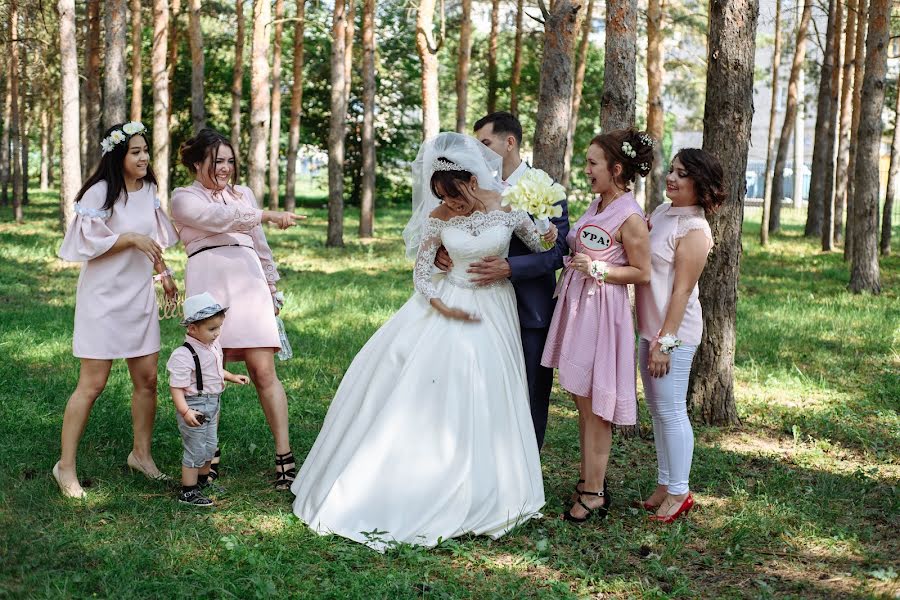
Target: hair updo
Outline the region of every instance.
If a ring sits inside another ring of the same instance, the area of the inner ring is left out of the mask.
[[[637,176],[646,177],[652,169],[654,158],[653,146],[655,141],[648,133],[631,128],[626,129],[619,129],[597,135],[591,140],[591,145],[597,145],[604,153],[610,173],[612,174],[615,164],[621,164],[622,172],[616,182],[627,188],[628,184],[635,181]]]
[[[180,161],[194,177],[198,174],[197,165],[203,162],[207,157],[211,158],[207,174],[211,180],[215,180],[216,161],[218,157],[219,148],[224,145],[230,148],[234,157],[234,168],[230,182],[233,186],[237,181],[237,175],[239,171],[238,159],[231,141],[225,136],[210,128],[203,128],[180,146],[179,151]]]
[[[440,161],[454,165],[457,168],[453,170],[435,170],[432,175],[430,183],[430,188],[433,195],[437,198],[443,200],[444,197],[457,198],[462,196],[462,187],[469,183],[474,175],[470,172],[462,169],[454,161],[442,156],[436,159],[436,162]],[[444,193],[443,196],[438,193],[438,185]]]
[[[728,196],[724,188],[724,173],[720,163],[716,157],[702,149],[692,148],[683,148],[673,157],[672,162],[679,160],[693,183],[695,193],[699,203],[707,213],[715,213]]]

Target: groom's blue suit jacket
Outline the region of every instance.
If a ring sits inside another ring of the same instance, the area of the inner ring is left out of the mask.
[[[562,215],[551,219],[558,229],[558,237],[554,248],[542,253],[534,253],[520,240],[514,235],[511,240],[508,259],[511,269],[511,279],[516,293],[521,328],[548,328],[552,318],[555,302],[553,295],[556,283],[555,272],[563,266],[563,258],[569,251],[566,239],[569,229],[567,200],[559,202],[562,207]]]

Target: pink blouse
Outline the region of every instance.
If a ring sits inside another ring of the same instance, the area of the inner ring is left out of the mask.
[[[649,220],[650,226],[651,278],[649,284],[635,286],[638,326],[641,337],[651,341],[659,335],[673,332],[661,332],[671,298],[675,276],[675,254],[679,240],[692,230],[701,230],[707,236],[710,251],[713,245],[711,230],[701,206],[674,207],[669,203],[664,203],[653,212]],[[691,292],[681,324],[675,335],[686,345],[699,345],[703,329],[702,309],[699,301],[699,288],[696,284]]]
[[[203,394],[221,394],[225,388],[223,358],[223,352],[218,339],[207,345],[189,335],[185,335],[185,341],[191,344],[198,356],[202,372]],[[185,396],[193,396],[198,394],[195,362],[189,350],[182,345],[175,348],[167,363],[167,370],[169,374],[169,383],[171,387],[184,389]]]

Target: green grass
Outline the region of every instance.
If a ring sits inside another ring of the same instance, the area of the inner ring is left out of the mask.
[[[270,490],[272,440],[251,386],[229,388],[220,433],[229,495],[213,513],[178,507],[169,488],[129,474],[123,466],[131,445],[128,374],[123,363],[115,364],[107,389],[96,404],[80,448],[79,473],[90,482],[88,501],[74,503],[61,498],[48,471],[57,458],[62,411],[77,379],[78,363],[70,354],[76,269],[54,258],[61,237],[55,227],[55,196],[34,192],[25,225],[11,225],[9,209],[0,210],[0,572],[0,597],[190,597],[433,598],[894,597],[900,589],[897,530],[900,525],[900,351],[900,259],[895,256],[882,261],[883,295],[855,297],[847,292],[848,266],[838,254],[821,254],[788,210],[786,231],[763,250],[755,243],[758,226],[746,223],[737,330],[736,388],[742,428],[698,428],[692,481],[700,508],[672,527],[655,526],[628,505],[654,487],[655,460],[647,412],[641,408],[641,438],[615,440],[609,482],[618,502],[608,521],[575,528],[550,517],[529,523],[499,541],[463,537],[429,551],[405,546],[382,556],[351,542],[313,535],[291,514],[290,495]],[[311,447],[335,389],[357,349],[411,294],[410,266],[403,257],[400,234],[406,215],[401,209],[378,212],[376,241],[357,241],[355,215],[348,211],[345,249],[325,249],[326,212],[311,200],[303,209],[311,218],[295,231],[268,233],[280,266],[288,302],[284,315],[296,358],[278,366],[290,399],[291,438],[299,458]],[[556,388],[543,462],[549,516],[562,511],[577,474],[577,419],[573,404]],[[155,459],[165,471],[176,473],[180,460],[180,441],[170,400],[161,395],[154,439]],[[163,323],[164,357],[181,340],[182,330],[171,320]],[[184,253],[178,248],[167,255],[176,272],[183,273]]]

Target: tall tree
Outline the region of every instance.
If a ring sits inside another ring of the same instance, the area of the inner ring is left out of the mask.
[[[73,206],[75,197],[82,184],[80,159],[79,126],[79,92],[76,29],[75,0],[59,0],[57,7],[59,19],[60,44],[61,104],[61,134],[60,165],[61,169],[60,186],[60,223],[62,230],[66,229],[74,214]]]
[[[521,76],[523,61],[522,51],[523,45],[523,28],[524,0],[517,0],[516,17],[516,25],[514,55],[511,78],[510,91],[510,112],[518,117],[519,91],[521,80]]]
[[[282,96],[281,91],[282,47],[284,15],[284,0],[275,0],[275,15],[271,85],[271,121],[269,147],[269,170],[268,174],[269,192],[269,210],[278,210],[279,203],[280,179],[279,175],[281,140],[281,114]]]
[[[295,27],[293,45],[293,79],[292,83],[288,149],[286,163],[285,190],[285,210],[293,212],[296,206],[295,186],[296,174],[296,164],[299,146],[301,116],[302,112],[303,74],[304,58],[305,0],[296,0],[296,8]]]
[[[433,22],[435,0],[420,0],[418,9],[416,31],[416,47],[422,66],[421,71],[423,138],[427,139],[436,135],[439,131],[438,63],[437,54],[443,42],[443,34],[438,42],[434,41]]]
[[[737,286],[742,249],[741,235],[745,190],[745,176],[753,110],[753,84],[756,29],[759,10],[758,0],[723,0],[710,3],[709,15],[707,92],[703,125],[703,148],[717,156],[724,168],[728,198],[717,213],[708,217],[716,244],[700,280],[700,300],[703,306],[703,340],[694,359],[689,387],[689,403],[704,422],[712,424],[731,424],[739,422],[734,393],[734,363]]]
[[[648,40],[647,61],[648,94],[647,121],[647,132],[656,142],[653,147],[654,159],[652,168],[647,179],[646,192],[646,206],[648,215],[665,200],[665,167],[662,154],[662,140],[664,133],[664,110],[662,98],[663,68],[662,16],[666,9],[664,0],[648,0],[647,19],[647,36]]]
[[[17,223],[23,222],[22,204],[24,199],[24,175],[22,171],[22,141],[20,128],[21,114],[19,107],[19,71],[20,67],[19,58],[20,54],[19,47],[21,42],[18,30],[18,0],[10,0],[7,7],[8,13],[10,48],[10,64],[8,72],[11,100],[11,118],[8,124],[10,131],[13,193],[12,199],[14,212],[14,218]]]
[[[843,218],[847,189],[852,121],[852,110],[853,106],[852,93],[854,81],[858,4],[857,0],[848,0],[847,17],[844,46],[844,58],[842,64],[842,78],[840,102],[839,130],[834,199],[834,216],[833,239],[836,243],[843,239]]]
[[[248,184],[261,205],[264,203],[265,193],[268,136],[271,118],[270,71],[268,60],[269,40],[268,28],[271,23],[271,0],[253,0],[253,20],[251,58],[250,123],[249,157],[248,164]]]
[[[576,62],[573,89],[572,103],[567,131],[567,137],[564,160],[564,172],[561,182],[564,187],[568,188],[570,184],[571,172],[571,164],[574,151],[575,134],[577,127],[587,63],[587,55],[590,42],[591,24],[594,0],[589,0],[586,11],[581,21],[581,35],[576,55]]]
[[[375,182],[376,156],[374,121],[376,82],[375,73],[376,69],[375,18],[375,0],[364,0],[362,36],[363,54],[363,99],[362,160],[362,177],[359,236],[365,238],[374,235]]]
[[[885,202],[883,209],[881,227],[880,252],[882,256],[888,256],[891,252],[892,218],[893,209],[900,184],[900,135],[900,93],[896,93],[894,112],[894,129],[891,146],[890,162]]]
[[[578,13],[582,4],[568,0],[556,0],[551,9],[547,9],[543,0],[538,0],[544,23],[544,50],[541,64],[539,96],[534,136],[534,166],[544,170],[554,179],[561,180],[565,169],[564,160],[572,102],[573,73],[572,56],[576,38]]]
[[[130,112],[130,120],[139,122],[142,118],[142,96],[143,92],[142,75],[142,27],[141,0],[130,0],[131,20],[131,38],[132,42],[131,55],[131,68],[132,90]]]
[[[881,289],[878,255],[879,175],[878,168],[883,127],[881,122],[887,67],[887,49],[890,32],[891,0],[872,0],[869,6],[865,69],[862,88],[862,97],[866,99],[861,106],[860,122],[854,179],[854,197],[852,201],[852,237],[850,290],[855,293],[866,291],[877,294]]]
[[[607,0],[606,9],[606,32],[603,92],[601,98],[601,127],[604,132],[634,126],[636,107],[636,77],[635,73],[637,50],[637,0]]]
[[[843,211],[846,217],[846,223],[844,245],[844,260],[851,260],[854,228],[851,222],[856,215],[851,205],[856,197],[855,193],[856,177],[855,179],[856,161],[859,142],[858,137],[860,125],[862,98],[862,90],[866,65],[866,43],[869,5],[867,0],[858,0],[857,31],[855,38],[854,86],[852,100],[852,114],[848,166],[848,176],[846,196],[846,204]]]
[[[151,56],[151,68],[153,99],[153,127],[152,134],[153,162],[158,183],[157,194],[162,206],[168,211],[169,167],[170,140],[169,129],[169,86],[167,66],[166,62],[168,45],[169,7],[168,0],[153,0],[153,17],[154,29]]]
[[[764,247],[768,242],[768,223],[772,196],[773,168],[775,145],[776,119],[777,115],[779,86],[780,80],[779,73],[782,48],[781,24],[782,0],[776,0],[775,11],[775,22],[774,45],[772,61],[772,78],[770,112],[768,129],[764,192],[760,233],[760,242]]]
[[[491,25],[488,46],[488,79],[487,102],[487,113],[494,113],[497,109],[498,75],[498,66],[497,61],[498,51],[499,29],[500,0],[492,0],[490,18]]]
[[[174,109],[174,99],[175,73],[178,61],[180,42],[179,36],[180,30],[181,4],[181,0],[171,0],[170,17],[168,31],[168,49],[167,66],[169,125],[170,129],[175,126],[173,113]]]
[[[456,76],[456,94],[457,98],[456,117],[456,131],[460,133],[467,133],[468,83],[472,42],[471,0],[461,0],[461,16]]]
[[[4,88],[3,121],[3,128],[2,137],[0,137],[0,185],[2,185],[2,192],[0,192],[0,205],[4,206],[8,205],[9,199],[9,184],[11,180],[10,143],[9,123],[11,122],[11,104],[12,100],[11,95],[10,79],[7,76]],[[8,50],[4,61],[7,74],[9,71],[9,55]],[[13,42],[9,39],[7,44],[11,46]]]
[[[347,23],[346,0],[335,0],[333,12],[332,32],[331,79],[330,102],[331,110],[328,143],[328,181],[329,187],[327,247],[343,247],[343,208],[345,145],[347,103],[345,62]]]
[[[126,0],[107,0],[104,2],[105,32],[106,46],[105,51],[103,109],[103,125],[104,129],[126,120],[126,96],[125,89],[126,81],[125,50],[127,38],[127,7]]]
[[[819,81],[815,135],[810,188],[805,235],[811,237],[821,236],[825,218],[831,219],[833,203],[834,151],[834,133],[832,122],[836,108],[832,102],[834,89],[835,57],[840,48],[835,46],[835,27],[841,27],[837,24],[836,15],[841,11],[835,10],[834,0],[829,0],[828,20],[826,31],[826,41]],[[829,249],[831,227],[829,223],[828,229]],[[795,178],[799,176],[795,170]]]
[[[51,149],[50,141],[54,125],[52,116],[54,111],[49,110],[47,96],[40,104],[40,190],[46,192],[49,188],[49,182],[50,164],[52,160],[50,153]]]
[[[812,0],[804,0],[802,12],[799,19],[796,34],[795,51],[788,83],[788,89],[784,120],[775,159],[770,211],[768,227],[770,233],[779,231],[781,207],[784,196],[784,172],[786,164],[789,145],[798,111],[799,96],[798,91],[798,82],[805,58],[806,39],[811,15]],[[802,139],[797,141],[802,144]]]
[[[808,210],[807,223],[807,235],[818,230],[824,251],[831,251],[833,243],[836,163],[835,153],[837,149],[839,132],[840,104],[841,47],[843,31],[843,10],[841,4],[834,0],[829,0],[830,11],[828,24],[831,31],[830,49],[826,46],[825,63],[830,55],[833,63],[829,88],[829,109],[827,154],[821,157],[814,150],[812,176],[813,182],[824,170],[824,192],[822,196],[821,222],[817,227],[815,214]],[[817,120],[816,146],[819,145],[818,137],[819,133]],[[825,162],[824,169],[819,165],[819,161]],[[810,193],[810,206],[814,202]]]
[[[356,0],[345,0],[346,10],[346,14],[345,49],[344,59],[345,61],[345,94],[348,108],[349,104],[352,82],[353,49],[355,34]]]
[[[194,134],[206,126],[205,97],[204,83],[205,77],[204,45],[201,24],[201,0],[189,0],[189,41],[192,65],[191,69],[191,118]]]
[[[100,4],[99,0],[87,0],[87,54],[83,94],[84,116],[81,151],[82,178],[89,176],[99,161],[99,152],[102,133],[100,116],[101,102],[100,81],[101,83]]]
[[[243,90],[243,57],[245,37],[245,20],[243,10],[244,0],[236,0],[235,5],[236,35],[233,74],[231,93],[231,141],[236,154],[240,155],[242,104]]]

